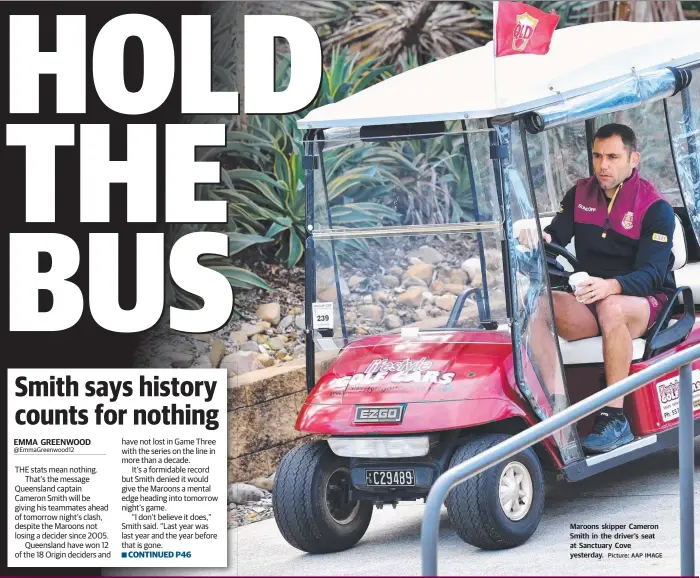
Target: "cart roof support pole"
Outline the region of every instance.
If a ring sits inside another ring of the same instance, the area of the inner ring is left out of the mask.
[[[307,393],[311,391],[315,384],[315,351],[313,337],[313,316],[312,305],[315,300],[316,294],[315,269],[315,251],[313,235],[314,207],[314,178],[313,167],[314,141],[316,134],[316,130],[308,130],[304,136],[305,159],[311,159],[311,166],[305,166],[305,231],[306,235],[305,244],[305,300],[305,330],[306,382]]]
[[[491,157],[493,161],[495,181],[499,198],[499,202],[503,212],[503,233],[504,285],[509,316],[511,320],[511,332],[513,355],[513,362],[515,379],[519,389],[529,402],[533,410],[540,419],[548,418],[537,405],[524,377],[523,366],[522,327],[520,321],[517,290],[517,279],[515,247],[511,201],[511,188],[505,173],[505,166],[509,157],[512,153],[511,142],[511,127],[508,123],[492,125],[495,130],[490,132],[491,147]]]
[[[331,240],[331,249],[333,265],[334,277],[336,288],[338,303],[338,308],[344,345],[348,345],[348,337],[345,319],[343,300],[340,283],[339,269],[338,266],[335,240]],[[330,203],[327,184],[325,166],[323,158],[323,141],[318,143],[319,151],[319,159],[326,206],[327,217],[330,230],[333,230],[333,226]]]
[[[695,206],[690,207],[684,201],[691,217],[695,217],[696,221],[700,219],[700,215],[692,215],[691,210],[695,210],[699,203],[700,197],[700,168],[698,165],[698,155],[696,133],[696,128],[693,122],[693,113],[689,90],[689,88],[685,88],[681,93],[683,115],[689,161],[690,177],[691,183],[694,188],[692,192],[696,200]],[[695,235],[700,242],[700,231],[694,226]]]
[[[587,148],[588,162],[589,176],[594,176],[593,155],[593,144],[595,132],[595,119],[587,119],[585,122],[586,140]]]
[[[480,321],[482,323],[491,321],[491,317],[487,279],[487,273],[485,253],[483,238],[483,234],[480,230],[477,235],[483,290],[480,295],[481,304],[484,305],[479,307]],[[467,133],[466,121],[462,120],[463,140],[473,207],[474,220],[479,223],[481,220],[472,162],[469,141],[469,136]]]

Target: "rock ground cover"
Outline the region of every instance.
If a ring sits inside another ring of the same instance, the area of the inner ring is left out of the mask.
[[[217,331],[209,334],[193,335],[170,331],[165,322],[146,335],[135,356],[135,367],[226,367],[230,376],[282,364],[304,355],[304,270],[298,267],[290,270],[274,265],[259,263],[250,268],[273,288],[272,292],[257,290],[236,292],[234,314],[230,322]],[[360,336],[394,330],[405,325],[448,314],[460,293],[468,288],[482,286],[480,264],[474,243],[434,241],[432,245],[401,247],[406,243],[385,243],[382,258],[351,264],[340,264],[340,288],[344,304],[346,325],[351,336]],[[504,301],[501,253],[490,248],[486,253],[488,292],[497,311]],[[317,271],[318,301],[337,301],[337,291],[332,267]],[[474,303],[468,303],[462,322],[475,319]]]

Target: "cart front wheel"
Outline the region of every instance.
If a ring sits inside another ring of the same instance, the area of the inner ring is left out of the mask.
[[[523,544],[535,533],[541,519],[544,503],[544,477],[540,463],[534,451],[530,448],[456,486],[448,495],[446,503],[449,518],[458,535],[466,542],[477,547],[490,550],[511,548]],[[506,434],[488,434],[469,438],[456,451],[451,461],[450,467],[460,464],[509,438]]]
[[[326,441],[300,445],[288,453],[282,460],[275,476],[272,494],[273,510],[276,523],[285,540],[295,548],[311,553],[329,553],[348,549],[355,545],[365,534],[373,512],[372,502],[351,500],[349,494],[351,481],[347,460],[333,454]]]

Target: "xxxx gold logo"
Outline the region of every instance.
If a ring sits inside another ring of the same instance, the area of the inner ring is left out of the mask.
[[[529,41],[532,37],[539,20],[533,17],[526,12],[516,17],[516,25],[513,30],[512,49],[520,52],[524,51]]]

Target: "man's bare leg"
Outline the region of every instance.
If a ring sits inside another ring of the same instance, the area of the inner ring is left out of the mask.
[[[565,395],[563,382],[560,378],[560,366],[555,344],[553,340],[548,321],[545,315],[549,308],[545,306],[540,308],[530,321],[530,346],[535,362],[541,371],[545,386],[550,394]],[[558,334],[566,340],[572,340],[581,339],[598,335],[599,331],[595,318],[586,306],[578,302],[573,295],[553,290],[552,297],[554,308],[554,316]]]
[[[612,295],[596,304],[597,311],[603,339],[603,347],[606,379],[608,386],[626,378],[629,374],[633,351],[632,340],[646,334],[650,311],[648,302],[645,298],[628,296]],[[624,401],[624,396],[609,403],[610,407],[622,408]]]
[[[611,386],[628,376],[632,357],[632,340],[645,334],[648,323],[650,311],[647,300],[643,298],[617,295],[611,295],[595,304],[603,338],[603,348],[607,385]],[[624,398],[622,397],[608,403],[601,411],[590,434],[582,440],[582,446],[587,453],[602,453],[610,451],[632,441],[634,437],[629,422],[623,412]]]
[[[572,294],[557,291],[553,291],[552,296],[554,304],[556,326],[560,336],[568,341],[583,339],[597,336],[600,331],[595,318],[588,307],[578,302]]]

